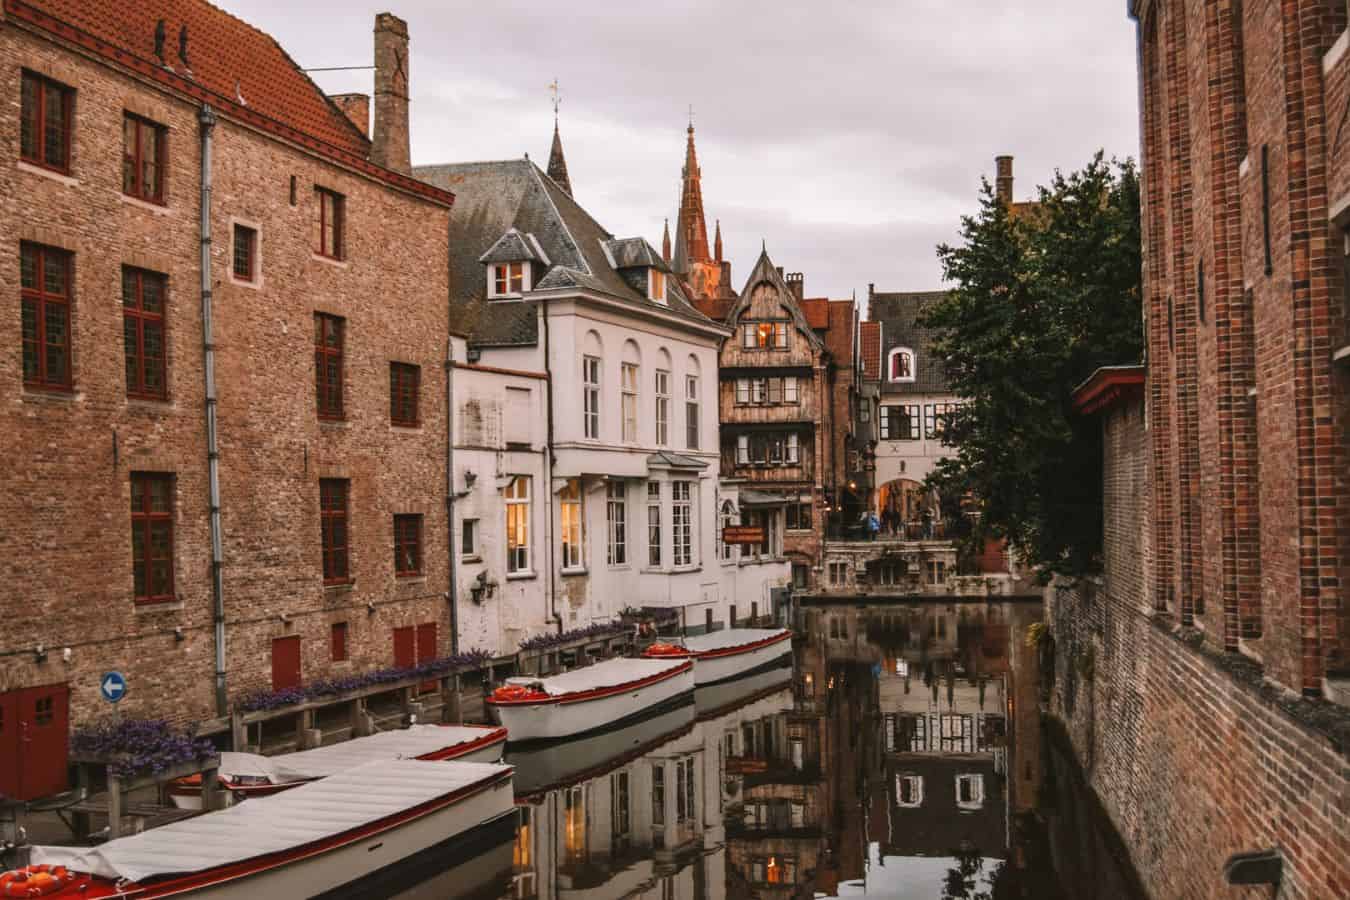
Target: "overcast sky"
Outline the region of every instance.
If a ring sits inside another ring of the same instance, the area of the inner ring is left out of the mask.
[[[275,36],[302,68],[371,64],[373,15],[386,9],[408,20],[411,37],[412,150],[413,164],[530,157],[545,166],[554,122],[548,85],[556,76],[562,88],[561,130],[575,196],[605,227],[619,236],[644,235],[659,249],[663,218],[676,219],[688,108],[692,103],[710,242],[714,220],[720,219],[737,290],[765,240],[775,264],[804,273],[808,296],[865,297],[869,281],[882,290],[925,290],[942,286],[934,245],[955,239],[960,214],[975,209],[980,176],[992,178],[995,154],[1014,154],[1017,199],[1025,199],[1058,168],[1079,168],[1098,147],[1116,156],[1138,156],[1134,27],[1121,0],[832,0],[670,0],[665,3],[514,0],[469,3],[428,0],[216,0],[222,7]],[[315,73],[325,92],[372,91],[371,72]]]

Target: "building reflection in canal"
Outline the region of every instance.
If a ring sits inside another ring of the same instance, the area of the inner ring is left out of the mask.
[[[1039,603],[1008,602],[814,606],[800,611],[793,665],[698,690],[690,702],[607,733],[507,754],[514,766],[521,822],[510,862],[492,861],[493,875],[471,891],[463,878],[442,882],[444,893],[421,896],[490,896],[555,900],[648,897],[654,900],[714,900],[718,898],[808,898],[867,894],[917,898],[1059,897],[1036,805],[1042,777],[1036,656],[1025,640],[1028,626],[1041,620]]]

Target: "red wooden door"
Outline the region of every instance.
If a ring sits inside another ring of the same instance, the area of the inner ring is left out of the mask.
[[[0,794],[18,798],[20,791],[19,697],[20,691],[0,693]]]
[[[272,690],[277,691],[300,686],[302,677],[301,662],[301,638],[297,635],[277,638],[272,641]]]
[[[437,626],[435,622],[419,624],[416,629],[417,659],[418,663],[429,661],[437,658]],[[420,690],[424,693],[436,690],[437,685],[435,679],[421,683]]]
[[[409,627],[394,628],[393,636],[394,646],[394,665],[399,668],[408,668],[416,665],[416,652],[415,629],[409,625]]]

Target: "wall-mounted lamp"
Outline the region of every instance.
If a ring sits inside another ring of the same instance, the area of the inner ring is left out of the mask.
[[[280,623],[284,625],[290,625],[290,617],[285,613],[281,613],[278,617]]]
[[[475,484],[478,477],[476,473],[471,470],[466,470],[464,473],[464,479],[466,488],[471,488]]]
[[[34,651],[35,662],[40,664],[47,662],[48,654],[43,644],[38,644]]]
[[[64,663],[70,664],[73,655],[72,648],[66,646],[62,651],[62,657]]]
[[[175,642],[182,643],[185,639],[185,635],[181,626],[176,626],[173,631]]]
[[[369,615],[374,615],[376,611],[376,607],[373,601],[367,602],[367,611]]]
[[[486,599],[490,599],[495,592],[496,582],[488,580],[488,576],[486,571],[479,573],[470,588],[471,600],[476,604],[480,605]]]

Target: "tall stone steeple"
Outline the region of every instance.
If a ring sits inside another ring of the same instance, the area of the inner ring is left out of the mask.
[[[668,217],[664,224],[662,246],[662,255],[665,262],[669,264],[671,260],[671,240]]]
[[[722,238],[720,230],[720,219],[716,221],[715,229],[714,250],[714,261],[721,263],[723,260],[723,249]]]
[[[682,174],[682,191],[672,267],[677,273],[687,273],[691,263],[711,262],[701,192],[701,171],[697,162],[694,137],[694,128],[691,121],[687,130],[686,159]]]
[[[572,189],[563,152],[557,120],[555,115],[555,128],[550,155],[547,167],[547,174],[556,183],[570,196],[572,196]]]

